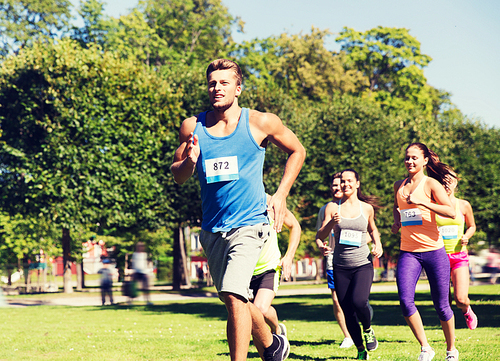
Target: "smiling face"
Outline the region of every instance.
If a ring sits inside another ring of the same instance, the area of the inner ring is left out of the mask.
[[[426,166],[428,162],[428,158],[424,156],[424,152],[419,148],[415,146],[411,146],[406,151],[405,162],[405,166],[407,170],[410,174],[415,174],[423,170],[425,166]]]
[[[230,108],[234,104],[236,99],[241,93],[242,88],[238,83],[236,75],[233,70],[229,69],[223,70],[216,70],[210,73],[207,78],[208,84],[208,91],[210,103],[211,103],[215,110],[222,111]]]
[[[343,193],[341,189],[341,178],[335,178],[332,183],[330,187],[330,188],[332,192],[333,198],[337,199],[341,199],[343,197]]]
[[[356,177],[355,173],[354,173],[350,171],[345,171],[342,173],[341,184],[341,189],[344,195],[344,196],[349,197],[354,194],[356,194],[360,184]]]

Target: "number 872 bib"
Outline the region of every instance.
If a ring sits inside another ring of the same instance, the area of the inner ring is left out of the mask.
[[[239,179],[238,165],[238,161],[237,156],[231,156],[227,157],[223,157],[210,159],[205,160],[205,168],[206,178],[207,184],[224,181],[228,181],[235,180]]]

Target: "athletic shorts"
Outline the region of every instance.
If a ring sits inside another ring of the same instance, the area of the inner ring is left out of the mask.
[[[280,266],[275,270],[270,270],[258,275],[253,275],[250,284],[250,289],[252,292],[252,300],[256,296],[259,289],[268,289],[274,291],[276,296],[279,286],[282,272]]]
[[[328,288],[332,290],[335,290],[334,279],[334,274],[333,269],[327,269],[326,272],[327,276]]]
[[[223,232],[213,233],[203,230],[200,232],[200,241],[207,258],[211,276],[221,299],[221,293],[229,293],[237,295],[248,301],[252,295],[249,288],[250,282],[261,251],[264,244],[270,234],[270,226],[267,224],[260,224],[253,226],[247,226],[233,229],[227,233]]]
[[[461,267],[469,267],[469,258],[467,253],[462,251],[462,252],[455,253],[451,254],[448,254],[448,256],[450,263],[451,270],[453,270],[457,269]]]

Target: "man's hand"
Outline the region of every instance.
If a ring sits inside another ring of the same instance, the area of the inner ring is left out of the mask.
[[[275,193],[271,198],[269,202],[268,208],[274,212],[274,228],[278,233],[281,232],[283,223],[285,218],[286,210],[286,197],[283,197]]]
[[[187,140],[185,151],[186,157],[192,164],[196,164],[200,153],[200,149],[199,145],[198,136],[196,135],[192,132],[189,137],[188,142]]]
[[[323,245],[319,247],[321,252],[322,252],[323,256],[327,256],[328,255],[332,252],[332,248],[328,246],[328,242],[326,241],[322,244]]]
[[[293,259],[289,259],[288,257],[285,257],[281,259],[280,264],[282,268],[282,276],[285,281],[289,281],[291,277],[291,272],[293,263]]]

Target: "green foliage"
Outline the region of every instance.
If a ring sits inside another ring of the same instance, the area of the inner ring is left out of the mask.
[[[36,257],[42,249],[46,257],[57,256],[60,254],[60,249],[55,241],[57,237],[56,229],[52,223],[46,219],[42,218],[24,218],[19,214],[12,217],[6,214],[0,214],[0,263],[2,267],[15,268],[19,260],[25,259],[26,260],[36,261]]]
[[[155,228],[165,222],[164,215],[172,213],[166,198],[165,181],[171,157],[165,153],[174,141],[172,119],[179,119],[179,104],[167,83],[146,67],[129,60],[122,60],[110,53],[103,53],[95,44],[84,50],[75,42],[64,40],[55,45],[37,43],[31,48],[26,48],[17,56],[9,58],[2,64],[0,86],[0,122],[2,130],[0,156],[3,171],[0,194],[3,208],[14,214],[39,215],[60,226],[71,229],[74,246],[79,249],[82,241],[88,240],[90,226],[99,223],[103,229],[120,233],[127,229]]]
[[[0,119],[3,131],[2,138],[4,145],[0,154],[8,172],[2,180],[3,203],[21,211],[42,212],[61,224],[86,223],[125,227],[156,220],[154,209],[161,209],[162,184],[158,184],[157,177],[164,163],[162,148],[170,119],[178,110],[174,99],[169,92],[169,86],[145,68],[128,61],[123,61],[108,53],[103,54],[98,48],[81,49],[72,41],[63,41],[56,45],[50,46],[38,44],[3,63],[0,96]]]
[[[330,35],[330,31],[322,31],[313,27],[310,34],[289,35],[285,33],[278,37],[272,37],[262,40],[257,39],[240,45],[235,53],[248,81],[248,87],[268,87],[274,83],[294,98],[324,99],[334,94],[350,92],[355,94],[367,84],[367,79],[357,69],[348,69],[344,53],[337,54],[325,48],[325,38]]]
[[[71,5],[70,0],[0,0],[0,56],[4,56],[38,40],[52,38],[56,38],[60,32],[66,28],[71,17],[70,13]]]
[[[331,32],[312,28],[308,34],[286,34],[234,44],[230,31],[244,28],[240,19],[232,16],[220,0],[144,0],[128,14],[116,19],[103,16],[103,0],[84,0],[78,11],[84,25],[70,30],[71,39],[49,40],[62,36],[68,24],[70,4],[64,0],[0,0],[0,37],[3,57],[0,69],[0,202],[5,214],[0,222],[4,230],[0,244],[14,250],[8,258],[36,251],[35,241],[44,237],[43,227],[64,227],[70,229],[75,245],[96,233],[108,238],[107,242],[117,247],[117,256],[121,263],[138,239],[146,242],[153,257],[171,258],[172,230],[185,224],[198,225],[201,219],[201,203],[196,175],[182,186],[175,184],[169,169],[178,141],[178,133],[182,120],[211,108],[206,95],[205,69],[209,61],[219,57],[232,57],[241,65],[245,78],[245,90],[240,98],[240,105],[279,115],[286,125],[296,133],[308,152],[306,162],[290,194],[288,205],[302,224],[303,232],[299,255],[314,254],[314,227],[318,209],[331,198],[328,185],[332,172],[352,167],[360,173],[364,192],[378,196],[382,207],[377,213],[377,222],[386,251],[393,257],[397,254],[399,239],[389,232],[392,221],[392,182],[404,177],[403,152],[408,142],[419,141],[426,143],[461,174],[460,195],[469,200],[475,212],[479,233],[492,245],[499,244],[498,170],[500,166],[498,131],[467,120],[451,102],[449,93],[429,86],[423,71],[432,59],[420,51],[420,44],[406,29],[377,27],[362,33],[345,27],[336,39],[343,47],[339,53],[327,50],[324,43]],[[267,151],[264,172],[265,189],[271,193],[276,189],[283,173],[287,154],[271,145]],[[20,234],[31,224],[41,227],[25,245]],[[285,248],[288,241],[285,233],[280,237]]]
[[[145,0],[139,4],[139,8],[146,17],[148,24],[173,52],[181,56],[190,64],[190,59],[211,60],[225,56],[227,50],[233,43],[231,36],[232,27],[237,25],[241,29],[243,25],[238,19],[229,14],[227,7],[223,5],[221,0]],[[165,61],[159,60],[163,65]]]
[[[488,128],[480,123],[461,118],[443,119],[442,128],[449,136],[451,145],[443,160],[453,166],[460,178],[457,190],[457,196],[468,200],[472,206],[478,230],[486,233],[489,245],[498,247],[500,243],[500,231],[497,221],[500,217],[500,205],[498,201],[500,194],[500,176],[499,172],[500,166],[500,130]],[[473,237],[472,241],[476,243],[481,237]]]
[[[98,0],[86,0],[80,2],[80,6],[78,10],[78,13],[82,19],[84,24],[82,28],[73,27],[71,37],[81,43],[81,45],[85,47],[93,43],[104,46],[108,43],[108,33],[112,28],[112,21],[110,20],[103,14],[105,2]]]
[[[433,92],[428,84],[422,69],[432,60],[430,56],[420,53],[420,43],[417,39],[410,35],[408,30],[403,28],[389,28],[380,26],[362,33],[346,27],[342,30],[336,40],[342,45],[341,49],[348,54],[348,62],[361,71],[368,77],[369,81],[365,89],[365,94],[389,109],[404,109],[412,111],[418,109],[430,116],[433,112]]]

